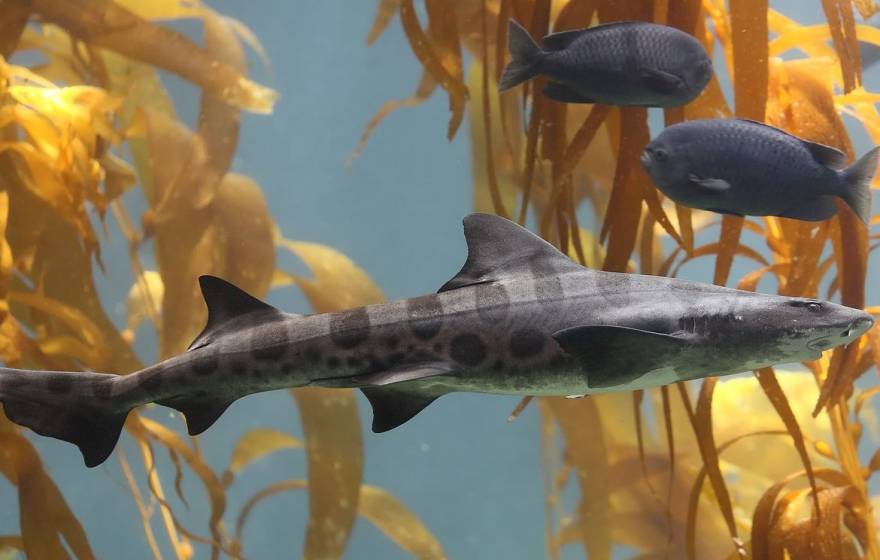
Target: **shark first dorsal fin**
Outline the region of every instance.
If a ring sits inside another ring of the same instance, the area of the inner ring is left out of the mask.
[[[193,341],[188,350],[204,346],[210,342],[211,335],[224,324],[231,320],[241,316],[255,312],[265,312],[278,313],[277,309],[254,297],[232,284],[218,277],[207,275],[203,275],[198,278],[203,297],[208,309],[208,319],[205,327],[198,337]]]
[[[529,273],[535,270],[559,273],[567,271],[583,269],[553,246],[525,228],[509,220],[493,215],[476,213],[466,216],[463,221],[464,232],[468,248],[467,260],[459,273],[440,288],[442,292],[471,285],[495,281],[520,273]]]

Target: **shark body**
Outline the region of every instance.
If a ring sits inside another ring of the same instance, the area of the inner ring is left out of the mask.
[[[576,395],[648,388],[688,379],[746,371],[772,365],[818,358],[822,351],[854,340],[874,323],[864,311],[816,300],[759,294],[669,278],[596,271],[582,267],[527,230],[496,216],[474,214],[463,220],[469,253],[464,268],[435,294],[332,313],[304,316],[280,311],[216,277],[199,278],[209,312],[207,325],[185,353],[125,376],[85,372],[26,371],[0,367],[0,398],[10,419],[43,434],[77,444],[90,467],[102,463],[113,450],[126,415],[133,408],[151,401],[183,412],[193,436],[209,428],[233,401],[248,394],[276,389],[311,386],[361,388],[374,410],[373,431],[384,432],[405,423],[441,395],[456,391],[532,395]]]

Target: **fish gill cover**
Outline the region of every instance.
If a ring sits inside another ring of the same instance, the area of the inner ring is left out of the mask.
[[[240,110],[269,113],[277,94],[246,77],[243,44],[262,54],[259,41],[244,24],[221,16],[195,0],[8,0],[0,10],[0,54],[7,60],[18,51],[39,50],[45,61],[27,68],[2,61],[0,179],[0,357],[8,366],[127,373],[142,367],[131,346],[138,323],[146,320],[156,329],[162,358],[181,352],[200,331],[207,315],[195,282],[199,274],[218,274],[260,297],[281,284],[297,284],[317,313],[376,302],[384,296],[359,267],[330,247],[283,239],[254,180],[228,172],[236,148]],[[728,284],[734,257],[755,267],[735,284],[753,291],[764,277],[773,277],[782,294],[837,297],[845,304],[879,313],[864,301],[868,256],[880,243],[846,207],[826,223],[714,216],[664,202],[639,165],[639,154],[648,138],[646,109],[564,105],[541,98],[542,79],[500,97],[495,86],[506,61],[506,28],[510,17],[524,23],[533,36],[620,19],[662,22],[697,36],[710,52],[721,50],[734,90],[731,110],[716,79],[691,104],[665,111],[665,122],[733,115],[764,121],[854,155],[841,115],[854,116],[879,143],[878,96],[861,88],[858,40],[880,44],[878,30],[856,22],[876,10],[872,1],[822,0],[828,25],[802,26],[760,2],[657,0],[653,2],[516,0],[425,1],[427,21],[423,23],[412,0],[382,0],[368,42],[375,41],[397,15],[424,73],[413,97],[387,103],[368,126],[363,140],[390,111],[419,103],[441,88],[449,98],[451,117],[445,133],[454,138],[469,110],[476,207],[524,222],[531,211],[541,234],[583,264],[671,276],[692,259],[715,257],[714,282]],[[703,380],[694,401],[695,383],[580,399],[539,398],[543,436],[533,447],[545,458],[547,557],[559,558],[564,547],[580,546],[588,558],[610,558],[613,545],[625,545],[650,558],[880,558],[869,482],[880,461],[867,436],[877,384],[853,383],[880,362],[880,337],[876,328],[859,342],[806,365],[810,373],[758,371],[755,379]],[[124,435],[132,444],[114,453],[141,518],[114,523],[140,523],[152,558],[247,557],[245,528],[256,505],[282,492],[307,491],[310,521],[301,528],[304,558],[339,558],[346,548],[356,516],[362,516],[415,558],[444,558],[442,546],[415,514],[389,493],[363,481],[364,448],[354,395],[348,390],[302,389],[291,392],[302,419],[301,435],[266,429],[248,431],[236,442],[228,464],[209,464],[197,439],[186,437],[180,421],[159,422],[136,410],[129,416]],[[104,528],[81,525],[25,432],[0,415],[0,471],[18,493],[20,534],[0,536],[0,547],[35,558],[94,558],[89,538]],[[307,471],[297,478],[271,483],[229,513],[227,495],[248,466],[287,450],[305,454]],[[136,281],[129,294],[129,326],[119,331],[107,315],[93,279],[106,266],[130,267]],[[196,131],[179,122],[158,72],[173,72],[202,90]],[[129,263],[103,263],[92,214],[116,221],[130,249]],[[180,521],[189,500],[180,482],[187,471],[202,481],[209,515],[197,523]],[[195,17],[205,27],[202,46],[159,21]],[[310,279],[276,269],[276,252],[291,251],[313,271]],[[133,219],[119,195],[139,188],[149,210]],[[602,225],[594,234],[581,227],[574,210],[587,201]],[[155,469],[158,451],[167,453],[177,474],[172,481]],[[581,492],[574,510],[566,510],[561,495],[574,484]],[[785,63],[777,57],[796,48],[806,56]],[[656,418],[659,433],[645,429],[646,414]],[[146,270],[141,261],[151,254],[158,270]]]

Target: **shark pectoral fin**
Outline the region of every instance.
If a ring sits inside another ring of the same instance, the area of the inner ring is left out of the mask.
[[[595,103],[595,100],[583,95],[579,92],[571,87],[559,82],[548,82],[542,90],[542,94],[546,97],[557,102],[570,103]]]
[[[386,387],[365,387],[361,389],[369,401],[373,411],[372,432],[377,433],[382,433],[393,429],[405,423],[415,416],[440,396],[440,394],[422,394],[412,391],[404,391],[391,386]]]
[[[730,184],[722,179],[712,178],[700,178],[692,174],[689,177],[689,183],[705,193],[719,194],[724,193],[730,188]]]
[[[455,372],[453,366],[444,362],[429,362],[431,363],[402,364],[386,369],[347,376],[315,379],[309,382],[310,386],[330,388],[349,388],[376,387],[417,380],[443,375],[449,375]]]
[[[659,93],[670,94],[683,87],[684,83],[679,77],[673,74],[656,69],[648,68],[642,68],[639,72],[640,80],[652,90]]]
[[[225,411],[233,401],[207,397],[201,398],[197,397],[181,396],[156,402],[160,405],[175,409],[184,415],[189,435],[197,435],[208,429]]]
[[[398,383],[423,379],[443,375],[451,375],[454,371],[453,365],[443,362],[435,362],[431,363],[414,365],[402,365],[378,372],[363,376],[359,376],[353,379],[361,386],[383,386]]]
[[[461,270],[440,288],[440,292],[497,281],[509,277],[526,274],[532,275],[535,269],[557,274],[573,270],[584,270],[552,245],[526,229],[511,221],[494,215],[476,213],[468,215],[463,221],[464,231],[468,249],[467,259]]]
[[[688,342],[687,338],[624,327],[610,326],[583,326],[565,329],[554,333],[553,337],[564,351],[578,359],[587,377],[589,388],[608,388],[629,383],[649,372],[671,364],[673,358],[687,346]]]
[[[837,213],[837,207],[832,196],[823,196],[816,198],[807,200],[796,205],[779,214],[780,217],[790,218],[808,221],[822,221],[830,218]]]

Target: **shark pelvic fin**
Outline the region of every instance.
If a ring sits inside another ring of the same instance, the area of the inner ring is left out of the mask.
[[[390,386],[385,387],[366,387],[361,389],[371,404],[373,412],[372,432],[379,433],[389,431],[409,421],[441,395],[435,394],[426,395],[414,392],[403,391]]]
[[[280,313],[277,309],[254,297],[232,284],[220,278],[208,275],[203,275],[198,278],[203,297],[208,308],[208,319],[205,328],[191,344],[188,350],[204,346],[210,343],[216,330],[229,321],[244,315],[256,312],[273,313]]]
[[[175,409],[183,414],[186,420],[188,433],[192,436],[200,434],[212,426],[233,401],[207,397],[203,398],[184,396],[157,401],[157,404]]]
[[[442,292],[471,285],[495,281],[521,273],[532,274],[535,269],[550,274],[572,270],[584,270],[553,246],[525,228],[509,220],[493,215],[476,213],[466,216],[463,221],[464,232],[468,248],[467,260],[459,272],[438,290]]]
[[[649,372],[671,364],[674,357],[688,345],[689,341],[687,337],[664,334],[624,327],[610,326],[583,326],[565,329],[554,333],[553,337],[566,353],[578,358],[587,377],[589,388],[607,388],[630,383]]]

